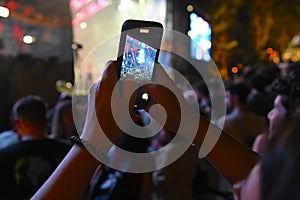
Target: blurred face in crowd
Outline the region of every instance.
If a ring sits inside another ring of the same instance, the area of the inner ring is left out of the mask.
[[[225,103],[228,108],[232,108],[233,107],[232,96],[230,92],[228,91],[226,91],[225,94]]]
[[[260,166],[258,163],[252,170],[249,175],[247,179],[241,181],[233,185],[233,191],[234,199],[237,200],[259,200],[260,198]]]
[[[282,101],[282,96],[280,95],[278,95],[275,100],[274,103],[273,109],[268,113],[269,125],[269,132],[272,134],[277,128],[281,126],[283,122],[286,118],[287,112],[286,108],[283,106]]]

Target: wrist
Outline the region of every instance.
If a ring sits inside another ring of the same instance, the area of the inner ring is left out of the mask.
[[[104,163],[108,163],[109,162],[109,158],[108,157],[105,153],[101,152],[99,148],[97,148],[91,144],[91,143],[84,139],[79,137],[78,135],[77,135],[69,137],[72,144],[78,146],[83,150],[87,152],[91,155],[95,157],[96,156],[98,160],[100,160],[104,162]]]

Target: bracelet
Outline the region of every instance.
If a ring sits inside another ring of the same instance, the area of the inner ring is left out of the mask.
[[[84,145],[81,139],[78,135],[74,135],[70,137],[70,142],[71,140],[72,145],[77,144],[80,146],[84,147]]]
[[[75,135],[70,137],[70,140],[73,145],[76,144],[77,144],[82,147],[85,147],[95,155],[97,156],[97,158],[102,160],[106,163],[110,162],[109,161],[109,160],[108,156],[103,153],[98,149],[91,144],[87,141],[83,139],[82,139],[77,135]]]

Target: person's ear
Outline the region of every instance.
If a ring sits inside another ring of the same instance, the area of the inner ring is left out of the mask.
[[[13,119],[13,123],[16,130],[18,130],[22,125],[22,121],[18,119]]]
[[[15,123],[16,124],[16,128],[17,132],[23,132],[30,133],[34,128],[34,127],[31,123],[23,121],[19,119],[17,119]]]

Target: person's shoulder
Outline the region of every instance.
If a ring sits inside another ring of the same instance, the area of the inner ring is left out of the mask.
[[[71,145],[67,143],[69,142],[62,141],[57,139],[46,138],[44,139],[28,140],[19,142],[19,145],[30,146],[41,146],[49,144],[54,144],[63,145],[67,146],[65,145]]]
[[[19,155],[28,153],[33,152],[36,150],[40,150],[42,151],[46,149],[51,149],[54,151],[58,151],[64,149],[67,151],[71,148],[71,144],[67,142],[54,139],[50,139],[45,139],[37,140],[19,141],[6,147],[2,149],[0,149],[0,157],[14,156],[16,157]]]
[[[235,120],[233,116],[232,117],[232,113],[225,115],[221,117],[218,119],[216,125],[217,123],[217,126],[227,131],[230,131],[232,127],[235,127]]]
[[[64,140],[54,139],[46,138],[48,139],[41,140],[40,142],[45,145],[48,146],[52,146],[53,148],[55,147],[70,148],[72,147],[70,146],[72,146],[70,142]]]
[[[0,150],[0,157],[2,157],[2,155],[6,155],[11,154],[15,152],[20,152],[20,151],[23,147],[24,146],[23,143],[24,142],[18,141],[14,143],[9,145],[10,146],[5,147],[1,149]]]
[[[1,174],[4,169],[11,168],[14,166],[15,161],[20,157],[27,153],[27,148],[25,147],[24,149],[24,144],[20,141],[17,142],[6,147],[2,149],[0,149],[0,164],[1,162],[0,168]]]
[[[255,121],[267,122],[267,121],[266,117],[263,116],[256,113],[252,111],[246,110],[248,111],[240,113],[240,117],[246,120]]]
[[[18,140],[18,134],[15,132],[11,130],[8,130],[4,131],[0,133],[0,141],[1,143],[4,139],[5,141],[8,140]]]
[[[19,142],[19,137],[17,133],[15,131],[11,130],[6,130],[8,131],[1,132],[0,135],[0,150],[5,149],[10,146]]]
[[[60,153],[64,153],[68,152],[71,147],[71,144],[66,143],[68,142],[60,141],[55,139],[51,139],[45,138],[47,139],[31,140],[25,141],[19,142],[19,143],[14,145],[17,150],[23,152],[23,154],[44,154],[51,151],[53,153],[57,152]]]
[[[224,127],[230,126],[234,126],[238,121],[239,123],[239,114],[235,112],[232,112],[232,113],[225,115],[223,119],[222,118],[224,125]]]
[[[249,112],[249,114],[252,118],[252,119],[258,123],[267,124],[268,122],[266,118],[266,117],[260,115],[252,112]]]
[[[61,139],[52,138],[51,138],[44,139],[45,142],[54,143],[65,145],[71,145],[71,143],[69,141]]]

